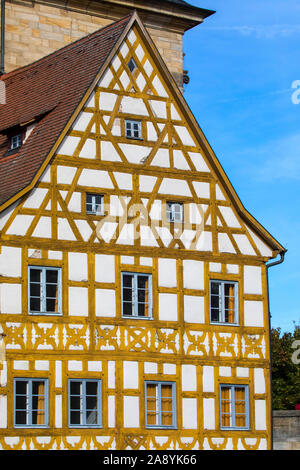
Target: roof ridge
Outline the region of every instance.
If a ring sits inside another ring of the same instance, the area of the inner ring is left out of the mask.
[[[20,67],[4,74],[0,78],[1,80],[5,80],[15,76],[45,61],[51,58],[59,55],[63,53],[68,49],[71,49],[77,45],[81,42],[83,43],[89,40],[94,36],[95,37],[106,29],[114,27],[118,24],[127,23],[134,14],[134,12],[116,21],[109,24],[99,29],[68,44],[67,44],[61,48],[56,50],[52,52],[47,55],[40,58],[35,61]]]

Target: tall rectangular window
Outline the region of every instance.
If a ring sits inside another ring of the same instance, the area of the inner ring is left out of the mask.
[[[14,381],[14,427],[48,427],[48,379],[40,379],[16,378]]]
[[[86,196],[86,213],[88,214],[103,215],[104,213],[104,196],[102,195],[87,193]]]
[[[152,318],[152,276],[149,274],[135,273],[121,272],[122,280],[122,316],[127,317],[148,318]]]
[[[173,382],[159,382],[147,381],[145,384],[145,419],[146,427],[176,428],[176,384]]]
[[[139,121],[129,120],[125,120],[125,134],[127,138],[140,139],[142,139],[142,131],[141,122]]]
[[[176,202],[172,202],[168,201],[166,205],[166,209],[167,221],[169,222],[182,223],[183,221],[183,204],[181,203]]]
[[[220,395],[221,429],[249,429],[249,397],[248,386],[244,385],[220,385]]]
[[[18,148],[22,145],[22,136],[21,134],[17,134],[11,137],[10,147],[12,149],[10,150]]]
[[[211,280],[210,283],[210,320],[212,323],[237,324],[238,322],[238,282],[227,281]]]
[[[102,423],[101,388],[101,380],[83,379],[69,379],[69,427],[101,427]]]
[[[34,314],[61,314],[62,310],[61,294],[61,269],[52,267],[43,267],[29,266],[29,313]]]

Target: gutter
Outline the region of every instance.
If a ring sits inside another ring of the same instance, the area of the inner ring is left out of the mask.
[[[272,389],[272,364],[271,343],[271,316],[270,307],[269,286],[269,280],[268,269],[272,267],[283,263],[285,255],[285,254],[287,250],[284,250],[279,253],[280,257],[280,259],[276,261],[266,264],[267,272],[267,292],[268,306],[269,328],[269,340],[270,362],[270,392],[271,422],[270,421],[271,427],[271,450],[275,450],[273,448],[273,422]]]

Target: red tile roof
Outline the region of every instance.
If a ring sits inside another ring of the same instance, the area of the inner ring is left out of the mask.
[[[132,16],[127,16],[119,21],[97,31],[31,64],[6,74],[1,77],[6,87],[6,104],[0,104],[0,206],[30,184],[85,94],[88,90],[114,46],[117,42]],[[9,155],[9,140],[7,136],[7,131],[34,119],[38,123],[18,152]]]

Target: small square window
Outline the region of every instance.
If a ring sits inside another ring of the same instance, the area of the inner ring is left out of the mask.
[[[88,194],[90,193],[86,194],[86,213],[88,214],[103,215],[104,213],[104,206],[103,208],[104,202],[104,197],[103,195],[93,194]]]
[[[141,121],[127,120],[125,120],[125,133],[127,138],[139,139],[143,139],[142,138]]]
[[[11,145],[10,147],[12,151],[12,149],[16,149],[20,147],[21,147],[22,143],[22,138],[21,134],[17,134],[11,137]]]
[[[174,202],[167,202],[166,208],[167,220],[169,222],[182,223],[183,221],[183,205],[182,203]]]
[[[122,272],[122,314],[124,317],[145,318],[152,318],[152,276],[148,274]]]
[[[48,427],[48,379],[23,379],[19,378],[14,380],[14,427]]]
[[[238,430],[243,429],[249,429],[249,393],[247,385],[222,385],[220,387],[220,420],[221,429],[234,429]]]
[[[101,380],[83,379],[69,379],[69,427],[101,427],[102,423],[102,404]]]
[[[28,304],[29,313],[34,314],[61,314],[61,270],[60,268],[44,267],[39,267],[31,266],[29,269],[29,285]]]
[[[145,384],[145,419],[147,428],[176,428],[176,386],[175,382],[161,382],[147,381]]]
[[[131,58],[128,63],[128,67],[131,73],[137,68],[137,66],[133,58]]]
[[[238,323],[238,282],[229,281],[211,280],[210,283],[210,319],[211,323],[234,324]]]

